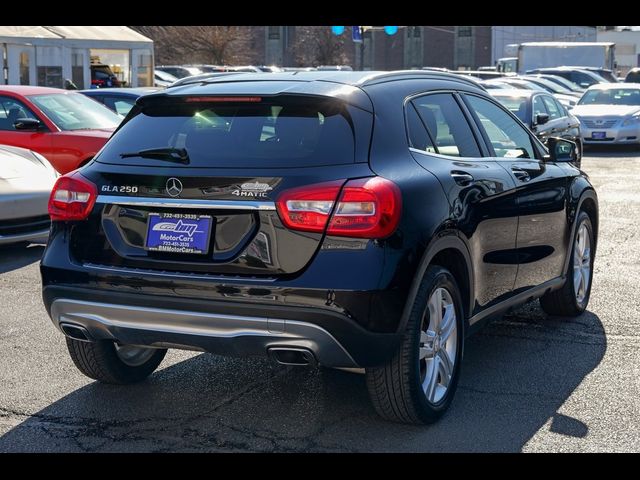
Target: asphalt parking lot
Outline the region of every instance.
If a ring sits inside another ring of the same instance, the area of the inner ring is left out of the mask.
[[[158,371],[142,384],[126,387],[100,385],[78,373],[67,353],[63,336],[51,325],[41,301],[38,262],[43,246],[15,247],[0,249],[0,452],[225,451],[379,451],[398,452],[487,451],[526,452],[640,451],[640,242],[640,150],[588,150],[582,164],[596,187],[600,201],[600,235],[589,311],[575,319],[548,318],[535,302],[514,311],[468,340],[459,390],[448,414],[435,426],[419,427],[388,423],[379,419],[370,405],[363,376],[334,370],[281,367],[264,360],[243,360],[171,350]]]

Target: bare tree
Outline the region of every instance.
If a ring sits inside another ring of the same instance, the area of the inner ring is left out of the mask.
[[[296,64],[300,66],[335,65],[345,64],[347,61],[347,56],[345,50],[345,40],[346,34],[337,36],[332,33],[330,26],[301,26],[296,28],[296,39],[293,46],[293,53]]]
[[[160,64],[177,63],[203,63],[219,65],[241,63],[249,59],[249,47],[251,35],[249,28],[240,26],[130,26],[136,31],[154,40],[155,48],[156,63]]]

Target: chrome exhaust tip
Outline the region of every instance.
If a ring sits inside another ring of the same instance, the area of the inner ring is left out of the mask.
[[[302,366],[316,366],[318,362],[314,354],[309,350],[304,348],[288,347],[273,347],[268,349],[268,354],[275,362],[283,365]]]
[[[79,341],[88,342],[92,342],[93,340],[88,331],[84,327],[77,325],[66,323],[60,323],[60,328],[65,335],[71,338]]]

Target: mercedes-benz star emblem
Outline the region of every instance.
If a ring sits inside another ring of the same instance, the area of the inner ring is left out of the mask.
[[[182,192],[183,188],[181,181],[176,178],[172,177],[167,180],[166,185],[166,191],[170,197],[177,197]]]

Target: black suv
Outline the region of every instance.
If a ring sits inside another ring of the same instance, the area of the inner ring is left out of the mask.
[[[283,365],[318,364],[329,367],[364,368],[373,403],[383,418],[424,424],[436,420],[451,403],[459,377],[465,336],[484,320],[537,297],[548,313],[573,317],[584,311],[589,299],[598,226],[598,197],[584,174],[570,163],[576,158],[575,143],[552,137],[548,151],[514,115],[471,81],[457,75],[431,71],[402,72],[294,72],[218,78],[141,97],[118,130],[90,164],[59,179],[51,196],[52,232],[41,264],[44,303],[55,325],[66,334],[70,355],[81,372],[102,382],[124,384],[142,380],[158,367],[168,347],[242,356],[267,355]]]

